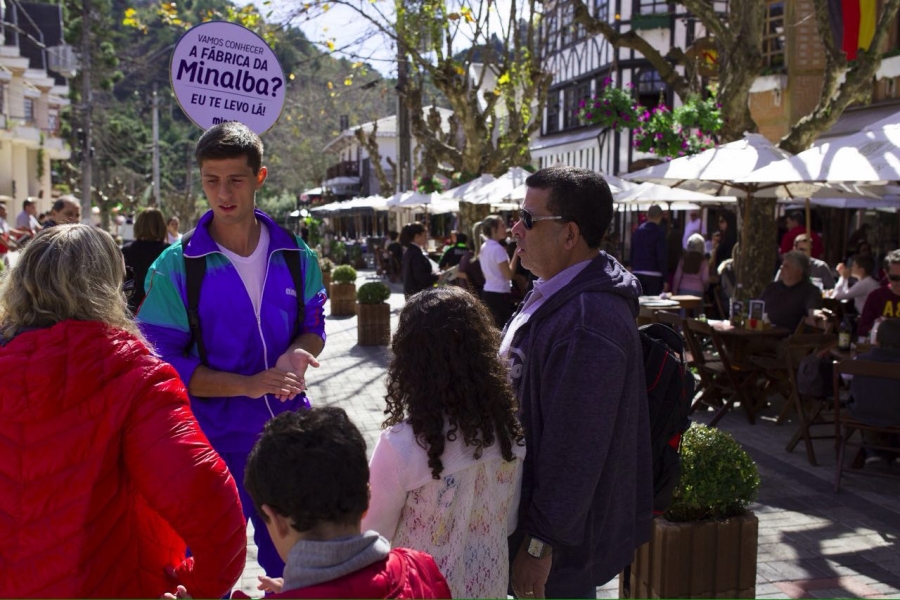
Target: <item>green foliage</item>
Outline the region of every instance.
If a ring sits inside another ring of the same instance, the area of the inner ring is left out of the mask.
[[[685,103],[671,112],[664,104],[650,110],[637,103],[632,94],[630,85],[625,88],[614,87],[610,79],[606,79],[600,94],[592,98],[580,101],[577,116],[586,123],[605,127],[618,131],[622,129],[633,129],[633,144],[638,150],[670,158],[693,154],[714,146],[713,135],[719,131],[723,124],[720,108],[713,92],[705,100],[697,96],[690,96]]]
[[[708,519],[719,520],[741,515],[756,497],[760,481],[758,471],[754,462],[735,440],[726,432],[694,423],[683,436],[680,451],[682,471],[680,484],[675,492],[672,505],[664,516],[671,521],[694,521]]]
[[[427,194],[443,192],[443,181],[439,178],[435,176],[426,176],[418,179],[414,182],[414,186],[417,192]]]
[[[312,248],[316,248],[322,241],[323,234],[322,221],[311,216],[309,216],[304,219],[304,224],[309,232],[308,236],[309,244]]]
[[[357,276],[357,271],[352,267],[348,265],[342,265],[335,268],[332,273],[332,281],[335,283],[341,283],[345,284],[350,283],[355,283]]]
[[[378,282],[369,282],[362,285],[357,291],[357,301],[361,304],[380,304],[385,302],[391,297],[391,290],[384,283]]]
[[[281,191],[280,194],[267,196],[261,195],[257,195],[257,206],[264,212],[272,217],[277,223],[284,223],[292,211],[296,209],[296,196],[288,191]]]

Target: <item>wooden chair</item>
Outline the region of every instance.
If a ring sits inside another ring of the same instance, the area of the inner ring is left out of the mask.
[[[721,411],[728,406],[726,400],[732,392],[725,366],[717,352],[712,338],[711,327],[705,322],[694,319],[682,319],[684,337],[690,353],[691,362],[688,364],[695,369],[700,380],[694,400],[691,406],[692,413],[700,406],[705,405],[717,411]],[[713,417],[716,422],[721,418],[718,414]]]
[[[889,448],[867,444],[862,434],[867,431],[887,434],[900,435],[900,426],[883,427],[870,425],[857,420],[848,409],[841,406],[840,395],[841,375],[846,374],[856,377],[874,377],[895,380],[900,387],[900,371],[895,363],[890,363],[856,360],[843,360],[835,364],[833,385],[834,385],[835,434],[837,441],[837,449],[834,493],[840,491],[841,476],[845,470],[869,475],[894,478],[899,477],[892,474],[853,469],[853,465],[845,468],[844,461],[847,446],[863,449],[868,448],[888,450]],[[863,439],[859,442],[849,441],[857,430]],[[884,399],[888,401],[898,399]]]
[[[784,415],[792,407],[797,415],[798,423],[797,429],[785,450],[791,453],[802,438],[810,465],[818,466],[812,442],[813,439],[826,439],[834,437],[832,433],[812,435],[810,427],[820,425],[834,425],[834,419],[824,419],[821,414],[828,405],[825,397],[814,397],[800,393],[798,385],[798,371],[801,361],[806,357],[818,352],[826,351],[837,342],[837,337],[829,334],[795,334],[786,340],[785,357],[786,371],[790,387],[790,396],[786,399]],[[830,382],[822,382],[826,387]]]
[[[656,322],[665,324],[670,326],[677,332],[681,333],[683,329],[683,320],[679,313],[666,311],[657,311],[655,314]]]

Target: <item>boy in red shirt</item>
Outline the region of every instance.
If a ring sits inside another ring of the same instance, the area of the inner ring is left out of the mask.
[[[873,290],[869,295],[864,306],[858,325],[858,335],[862,337],[868,335],[877,319],[882,317],[887,318],[900,318],[900,250],[894,250],[888,254],[885,260],[885,266],[888,282],[886,286]]]

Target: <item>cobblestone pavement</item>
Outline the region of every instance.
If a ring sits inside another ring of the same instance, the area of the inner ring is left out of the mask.
[[[762,483],[758,500],[752,507],[760,521],[756,597],[761,598],[822,598],[849,597],[900,598],[900,482],[853,474],[844,475],[841,493],[833,494],[834,457],[833,440],[816,440],[817,468],[808,464],[802,443],[792,454],[783,450],[794,431],[795,423],[774,424],[781,406],[775,402],[754,425],[750,425],[740,411],[729,414],[718,424],[721,429],[732,433],[758,464]],[[320,359],[322,366],[308,375],[312,404],[343,407],[364,434],[370,454],[380,434],[385,391],[384,375],[391,356],[388,348],[356,346],[356,317],[328,317],[326,322],[327,342]],[[256,563],[251,531],[248,536],[248,565],[237,587],[249,594],[256,595],[257,576],[263,573]],[[392,284],[391,310],[393,327],[403,303],[402,289]],[[618,597],[618,583],[616,579],[597,589],[599,598]],[[370,271],[361,273],[357,285],[379,278]],[[710,414],[693,415],[698,422],[709,421]],[[894,465],[895,473],[900,474],[900,466]]]

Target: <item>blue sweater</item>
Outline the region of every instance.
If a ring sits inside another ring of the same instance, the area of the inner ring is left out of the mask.
[[[636,272],[642,271],[649,272],[658,272],[665,276],[668,270],[666,236],[664,228],[650,221],[646,221],[632,234],[631,249],[631,271]]]

